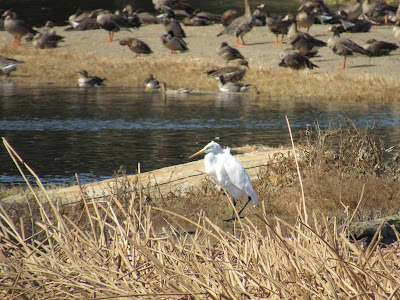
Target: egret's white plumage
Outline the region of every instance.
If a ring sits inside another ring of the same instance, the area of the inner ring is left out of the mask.
[[[206,152],[204,160],[205,170],[206,172],[216,178],[219,182],[215,181],[218,189],[221,189],[220,182],[226,191],[232,196],[234,204],[235,205],[237,200],[245,196],[248,200],[244,207],[240,210],[239,215],[250,201],[257,206],[258,202],[257,194],[253,188],[252,183],[248,174],[244,168],[236,158],[231,155],[230,148],[223,149],[218,143],[212,141],[202,149],[188,158],[191,158]]]

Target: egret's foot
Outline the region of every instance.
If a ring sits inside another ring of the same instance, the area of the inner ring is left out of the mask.
[[[225,222],[231,222],[237,220],[237,218],[236,217],[232,218],[223,220]],[[240,216],[240,220],[241,219],[244,217]]]

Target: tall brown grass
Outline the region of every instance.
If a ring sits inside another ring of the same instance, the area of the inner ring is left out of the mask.
[[[106,78],[106,86],[141,86],[150,73],[157,74],[158,79],[166,82],[168,86],[175,87],[192,88],[204,92],[219,90],[215,80],[205,77],[203,73],[217,66],[202,58],[187,59],[178,56],[155,59],[138,58],[133,61],[125,58],[113,59],[107,56],[82,54],[57,51],[53,49],[36,49],[32,48],[18,49],[4,46],[0,48],[0,53],[26,62],[10,78],[18,84],[30,86],[50,82],[57,86],[77,86],[77,70],[86,69],[90,74]],[[396,101],[400,83],[397,79],[381,76],[334,74],[315,74],[265,66],[261,62],[252,65],[246,76],[244,81],[253,85],[250,93],[258,93],[277,97],[306,98],[328,100],[332,99],[346,101]],[[20,76],[16,75],[19,72],[26,75]]]
[[[83,186],[79,201],[72,206],[59,201],[51,201],[39,179],[4,139],[4,144],[23,174],[26,169],[36,178],[43,197],[32,187],[33,198],[28,198],[25,207],[0,207],[0,296],[7,299],[137,299],[255,299],[399,299],[400,265],[398,242],[382,248],[379,229],[368,247],[354,241],[346,225],[356,219],[370,191],[366,188],[361,196],[344,211],[328,218],[323,211],[316,211],[313,201],[320,197],[320,203],[325,203],[321,191],[311,192],[334,174],[341,174],[340,185],[354,178],[362,182],[367,179],[376,178],[398,190],[396,164],[385,163],[380,157],[383,153],[379,139],[366,130],[355,129],[350,126],[337,131],[323,132],[317,127],[304,133],[302,144],[295,145],[300,160],[298,166],[294,163],[294,157],[277,157],[261,173],[254,184],[262,200],[259,210],[250,209],[247,213],[254,212],[254,217],[236,220],[227,231],[217,225],[207,212],[191,205],[196,203],[214,202],[215,189],[206,184],[206,190],[199,190],[188,196],[163,195],[161,200],[148,194],[140,182],[130,182],[123,176],[114,179],[120,183],[110,196],[98,199],[88,197]],[[287,215],[271,217],[271,206],[284,201],[285,197],[293,218],[289,221]],[[301,207],[299,180],[297,173],[301,171],[308,216]],[[191,215],[177,214],[176,205],[185,206]],[[327,172],[318,185],[317,178]],[[268,194],[278,197],[267,200]],[[224,205],[228,206],[228,199],[224,199]],[[331,189],[341,189],[336,184]],[[162,219],[163,227],[157,225]],[[343,193],[343,204],[347,194]],[[189,233],[188,224],[193,230]]]

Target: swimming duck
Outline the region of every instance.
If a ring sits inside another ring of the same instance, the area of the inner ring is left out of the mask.
[[[344,69],[346,66],[346,60],[348,56],[352,56],[358,54],[370,56],[372,55],[362,47],[357,44],[353,41],[347,38],[341,37],[338,30],[336,26],[331,26],[331,30],[334,34],[328,39],[327,46],[331,48],[334,53],[341,56],[344,56],[343,66],[336,68],[339,69]]]
[[[124,46],[127,45],[136,55],[135,57],[139,56],[141,54],[149,54],[153,53],[153,52],[148,45],[144,42],[138,39],[130,37],[131,38],[125,38],[119,41],[120,45]]]
[[[154,78],[153,74],[150,74],[148,78],[145,79],[143,83],[146,91],[152,91],[161,87],[159,81],[155,78]]]
[[[161,82],[161,93],[164,94],[173,94],[177,95],[182,94],[187,94],[191,93],[194,89],[183,88],[179,88],[175,89],[167,88],[167,86],[165,82]]]
[[[219,80],[220,75],[221,76],[223,77],[225,82],[238,82],[242,80],[246,73],[248,67],[248,63],[245,59],[240,59],[236,61],[235,65],[226,66],[218,69],[214,69],[204,73],[206,76],[214,78],[215,80]]]
[[[280,53],[281,63],[280,61],[279,66],[284,67],[289,67],[294,70],[298,70],[307,68],[311,69],[316,68],[318,68],[318,66],[314,64],[305,56],[301,54],[301,53],[290,48],[287,48]]]
[[[240,52],[239,50],[230,46],[225,42],[222,42],[216,49],[217,54],[227,62],[227,63],[232,60],[238,59],[242,59],[244,60],[245,58]]]
[[[379,41],[375,39],[368,39],[364,48],[365,49],[370,52],[371,56],[378,56],[389,55],[391,51],[393,51],[399,48],[398,44],[383,41]]]
[[[248,91],[251,87],[251,85],[250,84],[236,83],[228,81],[225,81],[224,77],[221,74],[220,77],[218,79],[218,84],[220,91],[225,92],[244,92]]]
[[[288,34],[289,42],[295,50],[299,50],[303,55],[308,55],[308,53],[317,51],[320,47],[323,47],[327,45],[324,41],[317,39],[312,36],[311,35],[304,32],[298,31],[297,27],[296,22],[293,22],[289,29]]]
[[[175,54],[175,51],[178,51],[183,52],[188,50],[186,42],[181,38],[173,35],[175,34],[171,31],[167,33],[169,34],[164,34],[161,36],[161,40],[164,46],[171,50],[170,55],[173,54]]]
[[[16,13],[10,10],[8,10],[1,16],[5,17],[4,23],[4,27],[7,32],[11,34],[14,38],[13,45],[11,46],[15,47],[19,47],[20,45],[21,39],[23,35],[29,34],[33,35],[37,33],[37,31],[32,29],[32,27],[27,24],[22,20],[18,19]]]
[[[175,13],[171,10],[169,10],[164,16],[164,17],[163,21],[166,32],[173,32],[174,34],[174,36],[182,38],[187,36],[185,32],[180,25],[179,21],[176,19],[175,18]]]
[[[79,87],[96,87],[105,85],[103,83],[103,81],[106,79],[95,76],[89,76],[87,71],[85,70],[80,70],[79,72],[78,70],[79,76],[78,83]]]
[[[107,43],[112,41],[113,39],[114,33],[120,31],[120,29],[124,29],[130,31],[129,28],[139,28],[141,24],[135,24],[131,22],[126,18],[120,15],[115,15],[108,11],[104,10],[100,10],[100,12],[96,11],[97,15],[96,20],[98,24],[100,24],[101,27],[109,32],[109,38],[105,41],[103,42]]]
[[[23,64],[25,62],[20,61],[10,58],[2,56],[0,56],[0,75],[5,75],[8,77],[9,77],[11,72],[16,70],[17,69],[19,65]]]
[[[248,0],[244,0],[245,11],[244,15],[233,20],[230,24],[217,34],[217,37],[222,35],[225,34],[233,34],[236,38],[236,44],[239,48],[245,45],[244,38],[243,40],[244,35],[251,31],[252,29],[255,25],[255,19],[252,17]],[[239,39],[239,38],[242,40],[242,44],[240,44]]]

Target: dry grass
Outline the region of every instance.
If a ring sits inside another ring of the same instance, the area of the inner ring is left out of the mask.
[[[260,174],[255,184],[260,199],[264,199],[258,209],[252,208],[245,213],[253,217],[236,221],[228,230],[222,229],[215,220],[228,213],[220,207],[227,207],[227,198],[215,191],[211,184],[206,183],[202,189],[184,197],[171,194],[160,197],[149,195],[139,182],[129,182],[124,175],[114,179],[120,183],[111,196],[101,199],[90,199],[82,189],[81,200],[73,206],[53,202],[47,197],[39,198],[32,188],[35,197],[27,200],[26,207],[0,208],[0,297],[11,299],[132,299],[136,298],[157,299],[352,299],[399,299],[400,261],[398,243],[382,248],[378,234],[367,248],[349,240],[346,225],[339,230],[340,225],[359,219],[371,217],[376,207],[381,207],[381,213],[388,213],[399,207],[399,188],[397,164],[384,159],[385,150],[374,129],[358,130],[349,123],[339,129],[323,132],[317,127],[304,133],[302,141],[297,147],[308,215],[300,207],[300,190],[296,166],[292,157],[277,156]],[[17,163],[18,156],[5,141],[6,147]],[[385,185],[385,192],[374,193],[378,185]],[[364,183],[364,195],[360,197],[361,187]],[[38,182],[39,188],[45,193],[45,188]]]
[[[177,56],[154,59],[140,58],[133,60],[124,58],[112,59],[106,56],[81,54],[56,51],[52,49],[40,50],[32,48],[22,49],[14,49],[10,47],[4,46],[0,48],[0,53],[27,62],[19,68],[23,76],[12,76],[12,80],[21,85],[36,85],[40,83],[50,82],[58,86],[77,86],[77,75],[76,70],[85,69],[91,74],[107,78],[107,86],[141,86],[144,79],[149,73],[156,73],[158,78],[168,83],[169,86],[176,87],[194,88],[200,91],[217,91],[217,85],[215,81],[203,76],[204,72],[216,66],[202,58],[185,59]],[[323,99],[332,99],[346,101],[393,101],[398,100],[397,94],[400,88],[400,82],[393,78],[387,77],[362,75],[358,76],[342,74],[313,74],[309,72],[297,72],[286,69],[273,69],[264,65],[261,61],[252,64],[245,81],[253,84],[252,93],[259,93],[276,97]]]

